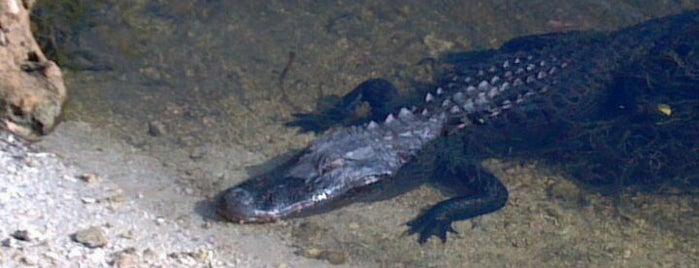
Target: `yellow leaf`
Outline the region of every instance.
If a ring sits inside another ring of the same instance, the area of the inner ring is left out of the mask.
[[[671,116],[672,112],[672,110],[670,106],[666,104],[658,104],[657,107],[658,111],[664,115],[667,116]]]

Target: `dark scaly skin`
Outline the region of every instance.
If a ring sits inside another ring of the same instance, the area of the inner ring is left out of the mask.
[[[314,115],[299,115],[299,120],[291,124],[306,130],[320,131],[336,124],[347,126],[323,135],[286,163],[267,173],[224,191],[217,199],[220,214],[233,222],[265,222],[320,213],[364,198],[365,193],[382,193],[392,185],[402,186],[401,193],[429,178],[451,184],[454,196],[435,205],[409,223],[409,234],[418,234],[420,244],[435,236],[446,242],[447,232],[455,232],[450,223],[496,211],[506,204],[508,197],[507,189],[499,180],[478,165],[480,158],[477,144],[460,139],[458,134],[477,131],[481,124],[517,124],[524,122],[542,123],[563,119],[584,120],[597,112],[596,107],[606,94],[616,72],[642,61],[653,51],[679,35],[696,33],[699,22],[698,12],[689,12],[676,16],[655,20],[612,33],[582,32],[525,37],[510,41],[498,50],[448,55],[443,61],[452,69],[442,75],[443,79],[424,97],[402,108],[392,99],[398,94],[389,82],[379,79],[369,80],[347,95],[337,106]],[[362,115],[356,116],[361,103],[368,103],[372,110],[367,119],[379,120],[390,110],[394,111],[379,123],[361,123]]]

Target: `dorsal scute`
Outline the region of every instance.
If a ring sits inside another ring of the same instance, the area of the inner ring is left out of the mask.
[[[395,122],[396,120],[394,116],[392,115],[394,114],[390,114],[387,116],[386,117],[384,121],[384,124],[391,124]]]
[[[398,118],[405,122],[406,121],[411,121],[415,119],[415,115],[411,111],[404,107],[402,108],[401,108],[398,114]]]

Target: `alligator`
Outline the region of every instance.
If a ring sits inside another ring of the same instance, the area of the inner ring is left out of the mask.
[[[447,183],[454,196],[436,204],[408,223],[408,234],[416,234],[421,245],[434,235],[445,242],[449,232],[456,233],[452,223],[500,210],[508,202],[508,191],[501,181],[480,166],[479,161],[466,161],[456,164],[450,162],[454,157],[447,141],[469,131],[475,131],[488,124],[561,119],[583,121],[596,112],[595,108],[607,91],[616,72],[642,61],[657,49],[684,35],[697,35],[699,27],[699,12],[691,11],[677,15],[653,20],[613,32],[580,31],[521,37],[508,42],[498,49],[467,53],[453,53],[440,60],[451,68],[439,75],[440,80],[417,100],[408,103],[392,100],[399,94],[391,83],[382,79],[373,79],[363,83],[343,98],[328,114],[300,115],[296,125],[311,130],[328,128],[322,123],[312,124],[324,117],[340,122],[356,113],[362,105],[370,105],[370,113],[362,123],[344,121],[343,126],[324,133],[282,165],[222,192],[216,198],[217,211],[227,220],[242,223],[260,223],[327,212],[353,202],[386,198],[406,191],[431,179]],[[695,42],[692,48],[692,54],[699,50]]]

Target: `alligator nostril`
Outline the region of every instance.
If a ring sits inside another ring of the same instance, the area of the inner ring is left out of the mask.
[[[226,193],[225,198],[227,202],[232,203],[247,204],[251,202],[252,198],[251,194],[247,191],[243,189],[235,188]]]
[[[225,218],[231,221],[236,222],[250,220],[253,215],[250,205],[252,201],[252,195],[246,190],[237,188],[233,188],[225,192],[218,202],[218,213]]]

